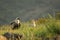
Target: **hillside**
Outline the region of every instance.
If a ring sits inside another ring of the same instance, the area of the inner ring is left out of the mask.
[[[47,18],[48,22],[43,20],[39,20],[40,23],[38,23],[40,24],[36,23],[37,26],[35,28],[32,24],[31,26],[31,22],[27,21],[29,22],[21,23],[21,24],[20,28],[13,30],[12,30],[10,25],[6,25],[0,26],[0,35],[2,35],[6,33],[6,32],[10,33],[21,34],[23,35],[22,39],[18,39],[21,40],[56,40],[54,39],[59,40],[60,40],[60,20],[56,20],[50,19],[48,20]],[[12,38],[12,40],[13,40],[13,39]]]

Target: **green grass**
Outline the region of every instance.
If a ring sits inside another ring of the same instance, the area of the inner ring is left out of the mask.
[[[22,34],[23,35],[23,39],[21,40],[41,40],[41,37],[45,38],[49,37],[53,37],[57,35],[55,34],[59,34],[60,36],[60,19],[59,21],[50,19],[48,22],[44,23],[45,22],[38,24],[38,22],[36,27],[33,27],[30,22],[20,23],[22,24],[20,28],[15,30],[13,30],[9,27],[12,27],[9,25],[5,25],[1,26],[0,31],[0,35],[2,35],[7,32],[14,33]]]

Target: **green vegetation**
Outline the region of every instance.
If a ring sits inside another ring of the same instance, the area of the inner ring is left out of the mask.
[[[19,29],[13,30],[11,29],[11,25],[4,25],[0,26],[0,35],[2,35],[7,32],[14,33],[18,34],[16,33],[20,34],[24,35],[23,36],[22,40],[48,40],[50,38],[52,40],[52,38],[56,38],[56,37],[60,36],[60,20],[53,19],[51,15],[49,13],[48,16],[49,14],[49,19],[47,18],[40,18],[37,20],[35,20],[36,24],[36,27],[35,27],[32,25],[32,21],[31,20],[27,22],[21,22],[21,27]]]
[[[31,20],[30,22],[20,23],[22,24],[20,28],[15,30],[12,30],[10,25],[5,25],[1,26],[0,31],[0,33],[1,35],[5,33],[5,32],[16,33],[23,34],[23,39],[21,40],[40,40],[53,37],[56,37],[56,35],[60,35],[60,20],[50,19],[43,19],[41,20],[37,20],[36,22],[37,26],[35,27],[34,28],[31,24]],[[45,21],[46,20],[48,21]],[[40,23],[39,24],[39,22],[40,22]]]

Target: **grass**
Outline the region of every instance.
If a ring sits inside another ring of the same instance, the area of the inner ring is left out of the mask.
[[[0,31],[0,35],[2,35],[7,32],[14,33],[22,34],[23,35],[23,39],[21,40],[40,40],[53,37],[57,35],[56,34],[60,35],[60,20],[49,19],[49,21],[47,22],[43,22],[38,24],[38,22],[36,27],[33,27],[31,24],[31,22],[20,23],[22,24],[20,28],[15,30],[12,30],[10,25],[5,25],[1,26]],[[40,23],[40,20],[39,21]],[[44,21],[44,20],[43,19],[43,21]]]

